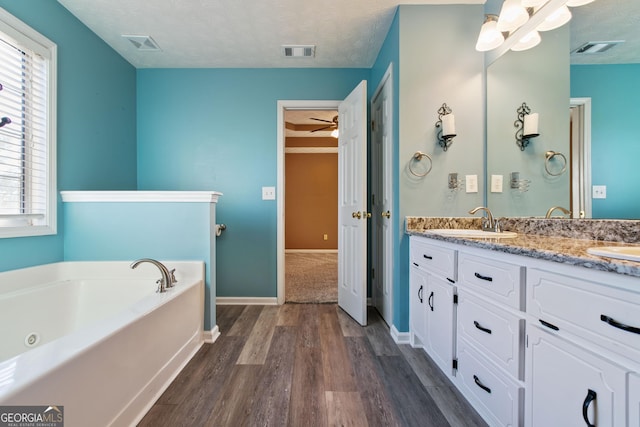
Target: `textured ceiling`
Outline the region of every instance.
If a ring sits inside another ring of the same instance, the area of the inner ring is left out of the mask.
[[[322,128],[330,124],[328,123],[312,119],[314,118],[331,122],[336,115],[338,115],[338,111],[334,110],[285,110],[284,119],[285,123],[294,125],[286,127],[285,134],[286,137],[330,137],[332,129],[311,132],[311,130]],[[291,129],[296,127],[300,130]]]

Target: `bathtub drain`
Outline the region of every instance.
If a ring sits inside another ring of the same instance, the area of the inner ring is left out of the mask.
[[[32,347],[36,346],[39,342],[40,338],[39,334],[34,332],[35,333],[31,333],[26,336],[24,342],[27,347]]]

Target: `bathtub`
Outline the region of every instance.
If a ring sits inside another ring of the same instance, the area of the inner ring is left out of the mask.
[[[167,267],[176,269],[176,285],[164,293],[155,293],[160,271],[151,264],[145,263],[132,270],[129,262],[63,262],[0,273],[0,405],[63,405],[65,426],[128,426],[138,422],[203,343],[204,291],[205,263],[188,261],[164,262]]]

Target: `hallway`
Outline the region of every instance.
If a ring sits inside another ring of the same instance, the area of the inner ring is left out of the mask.
[[[333,304],[286,304],[282,306],[218,306],[218,324],[222,334],[214,344],[205,344],[147,414],[138,426],[425,426],[482,426],[486,425],[422,351],[394,343],[387,327],[375,310],[369,308],[369,326],[362,328]]]

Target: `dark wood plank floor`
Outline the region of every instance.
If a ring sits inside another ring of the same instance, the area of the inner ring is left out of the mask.
[[[430,427],[487,426],[423,352],[406,345],[396,345],[390,336],[388,327],[374,309],[368,310],[369,326],[361,327],[334,304],[286,304],[282,306],[217,306],[217,315],[221,335],[215,343],[204,345],[146,415],[138,426],[294,426],[413,426]]]

